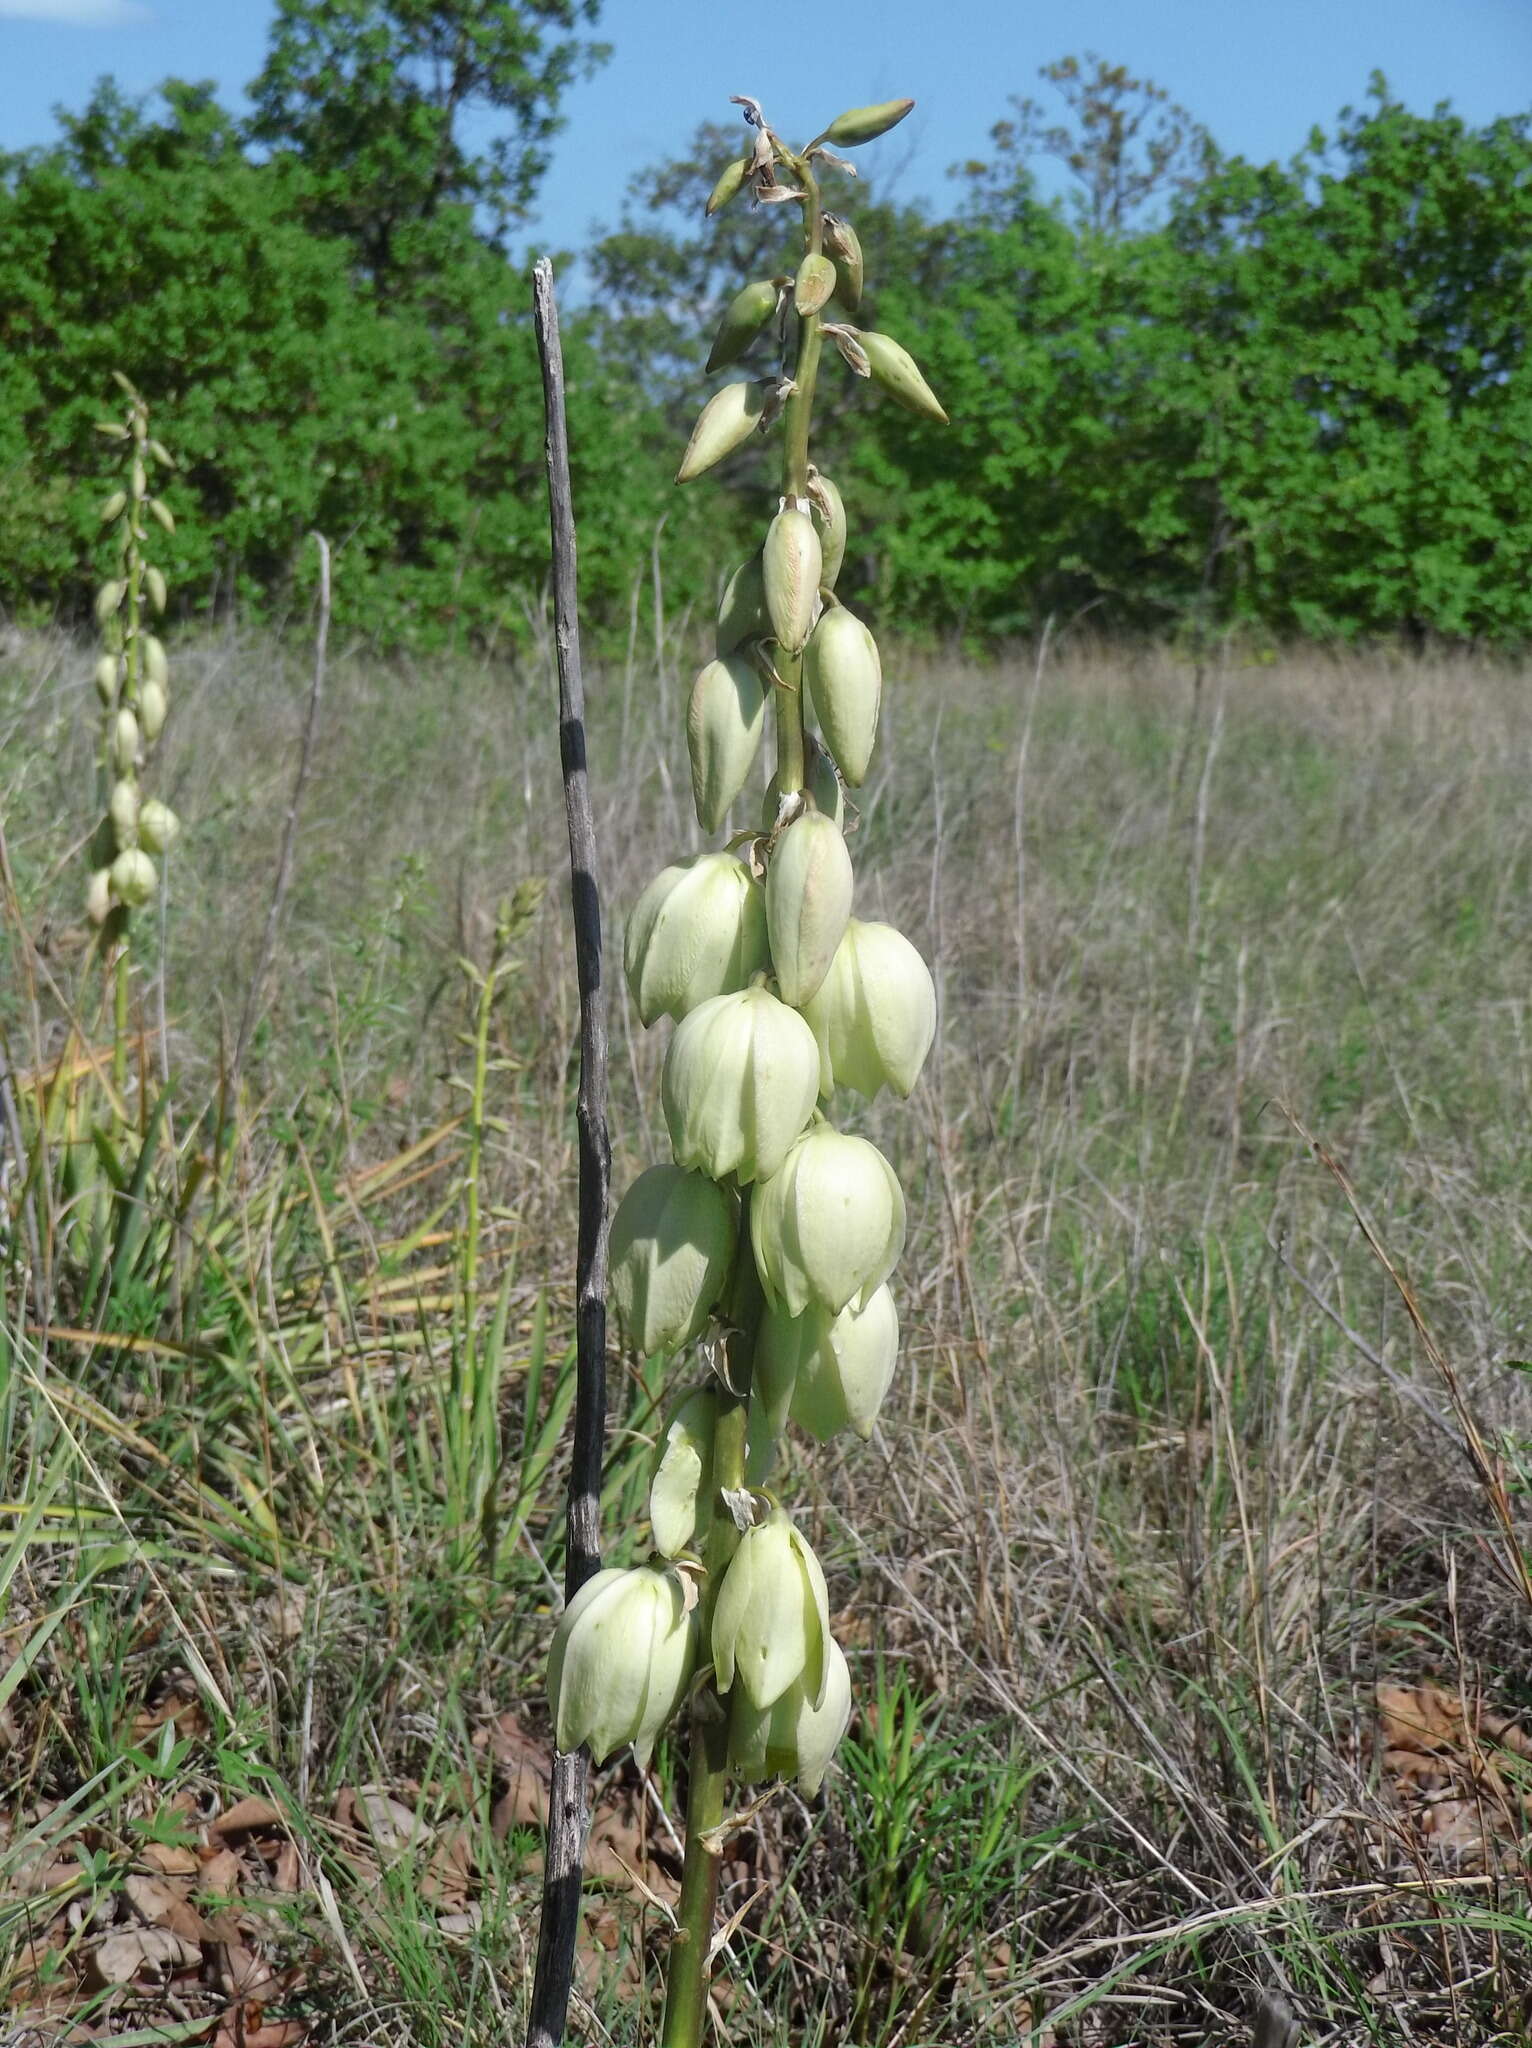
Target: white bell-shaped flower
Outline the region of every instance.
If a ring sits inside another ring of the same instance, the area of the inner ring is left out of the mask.
[[[825,1697],[830,1638],[827,1591],[823,1572],[811,1547],[780,1507],[743,1534],[718,1589],[713,1612],[711,1645],[718,1689],[726,1693],[738,1681],[756,1708],[770,1708],[794,1683],[801,1682],[809,1702],[818,1707]]]
[[[688,700],[686,728],[696,814],[705,832],[716,832],[748,780],[757,756],[766,723],[766,696],[758,671],[746,656],[734,654],[708,662],[697,674]]]
[[[828,1095],[835,1086],[846,1086],[871,1099],[886,1085],[903,1098],[911,1093],[934,1039],[936,1024],[936,993],[930,972],[916,948],[891,925],[851,918],[819,989],[803,1006],[803,1015],[814,1031],[821,1055],[821,1093]]]
[[[703,1175],[670,1165],[658,1165],[643,1172],[624,1195],[613,1219],[610,1241],[610,1293],[616,1315],[632,1347],[644,1356],[677,1351],[701,1333],[728,1277],[737,1242],[737,1208],[734,1196]]]
[[[882,682],[880,656],[869,627],[841,605],[823,612],[804,650],[803,679],[827,746],[847,783],[855,787],[865,780],[878,732]]]
[[[779,1172],[760,1184],[751,1203],[750,1228],[757,1269],[769,1302],[783,1304],[794,1316],[817,1304],[837,1314],[855,1299],[864,1306],[890,1274],[902,1250],[906,1226],[905,1202],[897,1177],[880,1152],[867,1141],[819,1123],[796,1142]]]
[[[696,1665],[699,1634],[695,1602],[682,1575],[665,1564],[599,1571],[579,1589],[556,1627],[549,1658],[548,1695],[558,1748],[566,1752],[586,1743],[597,1764],[630,1742],[641,1764],[647,1763],[655,1741],[684,1698]]]
[[[736,1687],[730,1700],[729,1763],[736,1775],[746,1783],[761,1783],[774,1777],[795,1778],[806,1797],[816,1794],[849,1723],[852,1702],[849,1670],[843,1653],[833,1639],[827,1643],[825,1691],[816,1708],[801,1681],[796,1682],[767,1710],[756,1707],[743,1687]]]
[[[818,608],[823,559],[819,534],[809,514],[789,506],[778,512],[770,524],[762,552],[764,595],[773,635],[785,652],[795,653],[805,647]]]
[[[816,810],[807,811],[786,827],[771,851],[765,885],[766,913],[772,963],[783,1000],[798,1008],[820,988],[849,922],[853,898],[853,868],[842,832],[832,818]]]
[[[627,921],[623,961],[630,992],[646,1027],[665,1014],[681,1018],[703,1001],[744,988],[754,974],[765,970],[769,960],[763,887],[731,853],[706,853],[664,868],[642,892]]]
[[[899,1322],[892,1294],[886,1285],[878,1288],[864,1308],[851,1303],[837,1315],[815,1305],[792,1317],[780,1303],[763,1316],[755,1349],[751,1397],[772,1420],[788,1415],[821,1443],[845,1428],[867,1440],[893,1378],[898,1354]]]
[[[721,1179],[731,1173],[744,1183],[775,1173],[812,1115],[819,1090],[820,1060],[814,1033],[799,1014],[762,987],[705,1001],[683,1018],[672,1038],[662,1074],[662,1101],[677,1162]]]

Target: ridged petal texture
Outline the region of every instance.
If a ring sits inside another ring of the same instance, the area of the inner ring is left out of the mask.
[[[695,1610],[689,1611],[681,1577],[665,1565],[599,1571],[579,1589],[557,1626],[550,1653],[547,1690],[559,1749],[568,1751],[586,1742],[597,1764],[631,1742],[641,1764],[647,1763],[655,1740],[684,1698],[696,1664],[698,1630]]]
[[[822,557],[820,582],[823,588],[833,590],[842,566],[847,540],[847,523],[844,503],[839,489],[829,477],[820,472],[815,475],[811,491],[811,517],[820,536]]]
[[[734,297],[724,312],[705,366],[708,375],[737,360],[746,353],[774,313],[778,298],[777,285],[770,280],[755,280],[743,287]]]
[[[796,276],[794,291],[794,309],[803,318],[820,310],[832,296],[837,282],[835,267],[831,260],[821,253],[809,252],[803,258]]]
[[[837,1314],[855,1299],[864,1306],[891,1273],[903,1248],[906,1220],[904,1197],[891,1166],[869,1141],[817,1124],[796,1142],[779,1172],[757,1186],[751,1206],[750,1229],[757,1269],[769,1303],[783,1303],[794,1316],[817,1304]]]
[[[799,1014],[761,987],[704,1002],[683,1019],[670,1042],[662,1077],[662,1101],[678,1165],[696,1167],[716,1180],[730,1174],[747,1183],[776,1172],[812,1115],[819,1091],[819,1053],[813,1032]]]
[[[878,1288],[864,1308],[851,1303],[837,1315],[813,1306],[794,1317],[780,1304],[767,1309],[756,1344],[751,1396],[775,1423],[785,1413],[821,1443],[847,1428],[865,1440],[869,1437],[895,1373],[900,1325],[893,1297],[886,1285]]]
[[[632,998],[646,1027],[665,1013],[680,1018],[706,1000],[745,988],[752,976],[768,967],[769,958],[763,887],[732,854],[710,852],[667,867],[645,889],[630,914],[625,935],[624,967]]]
[[[696,676],[688,699],[686,729],[697,818],[706,832],[717,832],[748,779],[756,760],[765,728],[767,702],[759,674],[750,660],[736,653],[707,663]]]
[[[852,1701],[849,1669],[838,1645],[832,1639],[827,1645],[825,1690],[821,1703],[815,1708],[801,1682],[793,1684],[768,1710],[755,1707],[743,1687],[736,1687],[730,1701],[729,1758],[733,1771],[746,1783],[760,1783],[774,1777],[795,1778],[806,1796],[812,1797],[818,1790],[849,1723]]]
[[[724,591],[715,628],[715,648],[720,657],[730,654],[747,641],[766,638],[770,624],[766,608],[762,553],[758,551],[735,569]]]
[[[689,482],[734,450],[755,431],[764,411],[765,394],[761,384],[752,381],[727,384],[710,398],[697,419],[677,474],[677,483]]]
[[[674,1352],[700,1335],[723,1288],[733,1260],[737,1233],[735,1198],[704,1175],[671,1165],[658,1165],[643,1172],[624,1195],[613,1219],[610,1243],[610,1293],[617,1317],[632,1347],[643,1356]]]
[[[824,1701],[830,1641],[827,1592],[823,1572],[810,1546],[782,1509],[775,1509],[766,1521],[745,1532],[720,1584],[712,1620],[712,1652],[719,1691],[727,1691],[738,1681],[755,1707],[768,1708],[799,1680],[808,1699],[816,1708]]]
[[[783,1000],[796,1007],[808,1001],[823,981],[848,925],[853,901],[853,871],[844,838],[834,819],[819,812],[806,812],[785,829],[771,852],[765,886],[767,921],[772,963]]]
[[[675,1405],[665,1424],[650,1490],[649,1511],[655,1547],[665,1557],[674,1558],[700,1541],[704,1535],[708,1498],[711,1492],[712,1450],[718,1411],[717,1390],[709,1386],[693,1390]]]
[[[857,338],[867,356],[873,379],[905,409],[917,415],[948,424],[948,416],[910,354],[890,336],[876,332],[859,331]]]
[[[878,733],[882,682],[880,658],[875,639],[866,625],[841,605],[823,613],[806,647],[803,672],[813,709],[829,749],[847,783],[855,787],[864,782]]]
[[[936,995],[930,971],[916,948],[891,925],[852,919],[817,992],[803,1006],[803,1014],[813,1029],[821,1053],[821,1092],[828,1095],[835,1086],[847,1086],[871,1100],[886,1085],[903,1098],[913,1090],[933,1041],[936,1027]]]
[[[772,630],[779,645],[790,654],[802,650],[813,624],[821,580],[822,552],[818,533],[810,516],[790,506],[779,512],[769,526],[762,557],[765,599]]]

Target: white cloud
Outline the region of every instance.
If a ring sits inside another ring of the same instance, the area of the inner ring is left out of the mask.
[[[140,0],[0,0],[0,20],[15,20],[69,26],[115,27],[135,25],[151,19],[150,8]]]

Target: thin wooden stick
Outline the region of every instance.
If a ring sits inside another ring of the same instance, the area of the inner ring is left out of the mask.
[[[237,1100],[237,1085],[251,1035],[258,1020],[260,994],[273,957],[281,916],[292,875],[298,820],[305,788],[310,774],[317,721],[325,677],[331,606],[331,559],[328,541],[317,531],[312,534],[320,556],[319,608],[316,630],[314,666],[302,734],[299,761],[286,814],[273,893],[268,908],[258,962],[247,993],[225,1092],[228,1101]]]
[[[551,261],[544,256],[534,266],[534,311],[545,399],[561,757],[570,850],[574,942],[580,1005],[581,1067],[577,1103],[579,1163],[576,1319],[577,1385],[568,1508],[565,1580],[566,1601],[600,1566],[600,1505],[606,1410],[605,1313],[610,1155],[606,1121],[607,1031],[595,834],[589,794],[577,604],[576,538],[570,476],[562,355]],[[563,2039],[574,1967],[588,1812],[588,1756],[584,1749],[554,1755],[538,1948],[526,2048],[558,2048]]]

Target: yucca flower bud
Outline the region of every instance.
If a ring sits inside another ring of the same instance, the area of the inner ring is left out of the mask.
[[[718,1415],[718,1394],[712,1385],[693,1390],[678,1403],[667,1418],[650,1487],[649,1512],[655,1548],[664,1556],[672,1559],[704,1540],[712,1490],[713,1441]]]
[[[822,559],[820,583],[823,589],[833,590],[842,567],[847,539],[847,521],[842,495],[833,481],[821,472],[813,472],[810,482],[811,516],[821,539]]]
[[[126,493],[119,489],[111,493],[101,504],[98,513],[100,523],[109,524],[120,516],[127,503]]]
[[[138,720],[132,709],[125,707],[119,710],[113,723],[112,746],[112,763],[115,774],[121,777],[131,774],[138,761],[140,740]]]
[[[677,1351],[700,1335],[725,1285],[735,1252],[737,1225],[735,1197],[703,1175],[672,1165],[656,1165],[640,1175],[624,1196],[613,1218],[610,1242],[610,1291],[615,1314],[632,1347],[643,1356]]]
[[[717,1181],[730,1173],[746,1183],[775,1173],[814,1111],[819,1085],[819,1057],[813,1032],[797,1012],[759,986],[736,994],[722,995],[696,1007],[678,1025],[667,1052],[662,1079],[662,1099],[677,1165],[697,1168]]]
[[[864,781],[877,735],[881,698],[881,666],[877,646],[870,629],[843,606],[835,605],[823,613],[805,649],[803,678],[827,745],[847,783],[855,787]]]
[[[841,1648],[830,1638],[826,1647],[826,1681],[823,1699],[816,1708],[801,1681],[795,1682],[768,1710],[755,1707],[742,1686],[731,1695],[728,1750],[730,1767],[743,1782],[758,1784],[772,1778],[795,1779],[806,1797],[816,1794],[849,1724],[852,1702],[849,1670]]]
[[[151,901],[157,886],[157,873],[152,858],[135,845],[120,852],[110,867],[110,887],[119,900],[130,907],[141,907]]]
[[[803,1007],[803,1014],[813,1030],[821,1053],[821,1093],[828,1096],[835,1086],[847,1086],[871,1100],[886,1085],[902,1098],[911,1093],[935,1037],[936,997],[932,976],[918,950],[891,925],[851,919],[821,986]]]
[[[168,701],[165,688],[151,679],[142,685],[139,695],[138,709],[145,739],[152,744],[158,737],[163,728],[168,709]]]
[[[766,697],[759,674],[748,657],[736,654],[706,663],[695,679],[688,702],[686,724],[695,806],[703,830],[717,832],[753,769],[766,724]]]
[[[705,205],[705,215],[710,217],[739,192],[749,171],[752,160],[748,155],[731,161],[720,175]]]
[[[839,115],[825,132],[825,139],[839,147],[857,146],[877,138],[902,121],[913,108],[915,102],[911,97],[849,110]]]
[[[95,602],[95,615],[99,624],[104,624],[119,610],[127,589],[126,583],[122,579],[112,579],[103,584],[98,591]]]
[[[163,614],[166,608],[168,594],[166,580],[160,569],[155,564],[147,564],[143,571],[146,590],[154,611],[158,614]]]
[[[768,1300],[799,1316],[816,1303],[837,1314],[854,1300],[864,1307],[891,1273],[903,1248],[906,1226],[905,1200],[897,1178],[883,1155],[867,1141],[818,1123],[796,1141],[780,1170],[756,1188],[749,1214],[754,1259]]]
[[[900,1324],[892,1295],[886,1284],[875,1291],[864,1308],[851,1303],[837,1315],[815,1305],[791,1317],[782,1304],[767,1308],[755,1346],[751,1399],[759,1393],[763,1411],[774,1418],[788,1416],[822,1443],[847,1428],[863,1439],[868,1439],[896,1371]]]
[[[806,316],[818,311],[826,304],[834,292],[837,280],[835,266],[827,256],[812,251],[805,254],[797,272],[794,288],[794,309],[799,316]]]
[[[718,1688],[725,1693],[738,1681],[755,1708],[768,1709],[797,1681],[811,1705],[819,1707],[826,1696],[830,1637],[827,1592],[823,1571],[810,1545],[783,1509],[777,1508],[761,1523],[744,1532],[717,1591],[713,1614],[711,1646]]]
[[[140,800],[138,785],[130,778],[125,777],[114,782],[109,795],[108,809],[117,848],[125,849],[138,843]]]
[[[805,771],[803,792],[812,801],[814,808],[832,819],[839,828],[844,826],[844,793],[834,764],[827,753],[810,735],[805,735]],[[781,807],[781,789],[777,776],[773,775],[762,804],[761,819],[763,831],[769,833],[776,829]]]
[[[747,641],[766,637],[771,628],[766,608],[762,557],[759,551],[734,571],[725,589],[716,624],[715,645],[718,657],[726,657]]]
[[[903,408],[915,414],[949,424],[948,416],[930,388],[914,360],[901,345],[885,334],[857,330],[856,337],[866,355],[872,376]]]
[[[143,638],[143,652],[146,676],[149,682],[155,683],[163,689],[168,686],[168,662],[162,642],[152,633]]]
[[[822,572],[822,552],[818,534],[810,516],[789,506],[773,518],[763,548],[763,571],[766,606],[775,639],[786,652],[795,653],[803,648],[813,623]]]
[[[115,701],[119,682],[119,661],[115,654],[103,654],[97,661],[94,673],[94,679],[97,696],[103,708],[109,709]]]
[[[92,872],[87,890],[85,904],[87,916],[92,923],[98,925],[104,923],[111,910],[112,900],[112,880],[110,867],[100,867]]]
[[[842,832],[832,817],[812,810],[787,825],[772,851],[765,883],[767,925],[773,965],[783,1000],[796,1008],[808,1000],[820,986],[849,921],[853,898],[853,870]]]
[[[627,982],[641,1020],[647,1027],[665,1013],[680,1018],[709,998],[742,989],[769,964],[763,887],[731,853],[706,853],[664,868],[642,893],[628,919],[623,953]]]
[[[854,313],[860,305],[864,283],[864,260],[859,239],[851,223],[838,216],[827,214],[824,219],[823,244],[834,264],[838,279],[836,295],[847,312]]]
[[[177,815],[168,805],[157,799],[151,799],[143,804],[138,814],[138,834],[140,842],[152,854],[165,854],[180,833],[180,821]]]
[[[665,1564],[626,1569],[608,1568],[597,1573],[576,1592],[555,1631],[549,1659],[548,1696],[558,1749],[566,1752],[585,1743],[597,1765],[630,1742],[641,1765],[647,1764],[657,1737],[683,1701],[696,1665],[698,1630],[695,1603],[681,1574]]]
[[[774,280],[753,280],[736,294],[723,314],[705,366],[709,374],[736,361],[745,354],[775,313],[778,301],[778,286]]]
[[[676,476],[677,484],[691,481],[729,454],[754,432],[761,419],[765,403],[765,388],[757,382],[742,382],[726,385],[707,402],[698,418]]]

